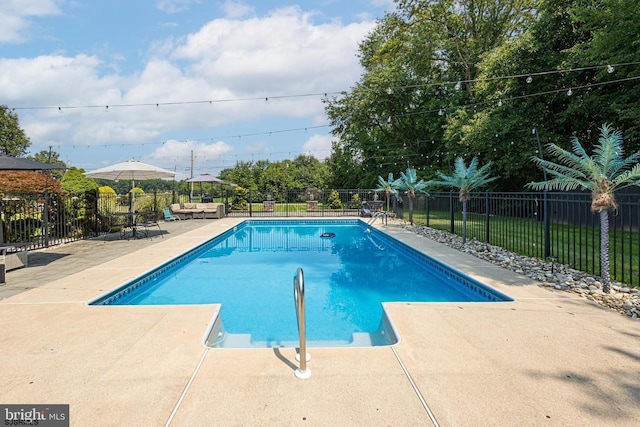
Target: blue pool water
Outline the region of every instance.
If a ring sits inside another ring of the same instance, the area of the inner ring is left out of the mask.
[[[126,284],[91,303],[105,305],[148,305],[221,303],[221,310],[207,341],[211,346],[228,347],[279,347],[296,346],[298,337],[293,292],[293,277],[298,267],[303,268],[305,283],[307,338],[309,346],[388,345],[396,342],[397,337],[383,311],[382,302],[437,302],[508,301],[509,297],[457,272],[358,220],[249,220],[151,272],[144,277]],[[321,237],[325,233],[332,237]]]

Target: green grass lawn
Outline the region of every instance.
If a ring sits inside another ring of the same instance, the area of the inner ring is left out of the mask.
[[[594,274],[600,274],[599,255],[599,228],[594,227],[559,224],[550,224],[551,243],[551,256],[556,257],[557,261],[579,270]],[[522,255],[544,259],[544,223],[531,219],[490,216],[490,238],[488,243]],[[636,286],[640,285],[638,266],[640,239],[639,233],[616,230],[610,230],[609,237],[610,253],[610,271],[612,279]],[[486,242],[485,215],[467,215],[467,239],[474,239]],[[449,212],[430,212],[429,223],[430,228],[445,230],[449,233],[451,226]],[[462,214],[457,212],[454,216],[455,233],[462,236]],[[414,212],[414,223],[423,225],[427,224],[425,212]]]

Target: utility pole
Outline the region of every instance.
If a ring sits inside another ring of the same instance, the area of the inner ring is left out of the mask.
[[[191,180],[194,176],[193,174],[194,164],[194,159],[193,150],[191,150],[191,161],[190,178]],[[190,184],[190,199],[189,199],[192,204],[193,201],[193,188],[194,184],[192,181]]]

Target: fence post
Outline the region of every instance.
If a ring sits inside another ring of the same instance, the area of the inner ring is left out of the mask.
[[[450,190],[449,196],[450,208],[450,233],[453,234],[455,233],[454,212],[453,191],[454,190]]]
[[[159,219],[157,218],[158,212],[158,204],[157,193],[157,189],[154,189],[153,198],[153,205],[154,219]]]
[[[430,223],[429,218],[429,212],[430,214],[429,205],[429,196],[425,196],[425,207],[426,221],[426,225],[428,228]]]
[[[100,199],[100,195],[99,188],[93,191],[95,191],[95,197],[93,197],[94,204],[93,209],[94,215],[95,217],[94,226],[96,237],[99,237],[100,226],[99,221],[99,209],[98,211]],[[115,201],[117,204],[117,195],[115,195]]]
[[[544,257],[545,259],[551,256],[551,249],[550,226],[550,219],[548,211],[549,211],[548,206],[548,194],[547,190],[543,190],[543,210],[544,232]]]
[[[490,243],[490,209],[489,204],[490,200],[489,195],[489,191],[488,189],[485,193],[485,241],[486,243]]]
[[[48,190],[44,190],[44,202],[43,221],[44,237],[44,241],[45,247],[49,247],[49,194]]]
[[[252,203],[253,197],[252,199],[253,194],[253,190],[251,188],[249,191],[249,217],[252,217],[252,207],[253,201]]]

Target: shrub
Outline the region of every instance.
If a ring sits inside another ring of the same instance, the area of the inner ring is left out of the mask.
[[[342,209],[343,205],[340,199],[339,194],[336,190],[333,190],[330,194],[327,200],[330,209]]]
[[[248,210],[248,204],[247,199],[249,191],[242,187],[239,186],[235,188],[233,198],[231,204],[231,210]]]

